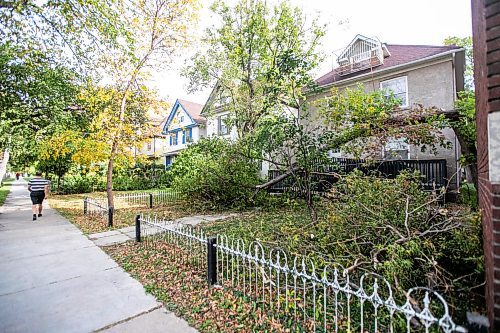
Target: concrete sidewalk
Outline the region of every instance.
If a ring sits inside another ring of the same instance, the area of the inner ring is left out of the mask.
[[[145,293],[141,284],[131,277],[106,254],[75,227],[55,211],[49,208],[45,210],[43,216],[36,221],[32,221],[31,204],[25,181],[21,180],[15,182],[5,204],[0,209],[0,332],[94,332],[196,332],[185,321],[166,311],[152,296]]]

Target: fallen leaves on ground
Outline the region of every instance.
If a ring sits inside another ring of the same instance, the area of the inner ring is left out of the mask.
[[[146,290],[154,295],[165,304],[166,308],[187,320],[190,324],[202,332],[289,332],[277,320],[268,316],[254,301],[246,300],[235,292],[222,288],[208,288],[206,277],[206,267],[198,267],[197,264],[205,263],[206,258],[199,258],[198,262],[193,262],[193,257],[188,257],[186,251],[164,242],[156,242],[152,245],[146,242],[140,243],[129,242],[122,244],[103,248],[111,256],[126,270],[143,284]]]

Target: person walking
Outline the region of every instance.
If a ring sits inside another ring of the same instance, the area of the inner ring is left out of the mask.
[[[48,196],[50,181],[47,180],[41,177],[42,173],[37,171],[35,175],[28,183],[28,191],[30,191],[30,197],[33,205],[32,208],[33,217],[33,221],[37,221],[37,216],[42,217],[43,202]]]

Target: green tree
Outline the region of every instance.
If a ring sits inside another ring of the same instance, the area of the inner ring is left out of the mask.
[[[235,125],[240,139],[257,128],[260,119],[283,109],[283,103],[296,107],[302,102],[304,88],[314,83],[309,71],[316,67],[321,57],[318,51],[319,41],[326,31],[314,19],[309,22],[300,9],[292,7],[286,2],[280,2],[271,9],[264,0],[241,0],[234,7],[230,7],[222,1],[216,1],[211,10],[222,19],[222,26],[208,29],[203,40],[205,51],[200,52],[193,57],[192,62],[184,71],[184,75],[189,78],[191,90],[216,84],[216,94],[223,98],[224,108],[230,112],[229,125]],[[212,111],[220,101],[217,97],[212,104],[206,105]]]
[[[148,92],[143,89],[146,79],[156,70],[167,64],[169,59],[183,46],[187,44],[190,29],[196,21],[198,6],[198,0],[148,0],[134,2],[133,10],[127,11],[121,18],[129,28],[130,36],[130,47],[125,49],[121,48],[112,53],[107,54],[102,60],[118,95],[119,105],[113,110],[109,111],[113,114],[108,117],[110,132],[110,151],[107,163],[107,183],[106,188],[109,206],[113,206],[113,172],[115,160],[119,153],[120,145],[127,132],[128,125],[126,116],[127,106],[130,97],[134,94],[144,94]]]
[[[464,75],[465,77],[465,91],[459,93],[458,98],[455,103],[456,112],[450,122],[460,144],[461,150],[461,164],[468,169],[471,179],[477,189],[478,181],[477,161],[476,130],[476,120],[475,99],[473,73],[474,69],[473,64],[473,49],[472,36],[462,38],[453,36],[449,37],[444,40],[444,45],[454,45],[459,46],[465,49],[466,63]]]
[[[31,50],[36,50],[54,55],[59,63],[67,62],[71,60],[73,65],[81,66],[85,60],[87,64],[95,54],[104,52],[110,46],[117,47],[119,39],[127,39],[127,32],[122,17],[125,10],[126,3],[120,0],[99,1],[85,0],[34,1],[30,0],[1,0],[0,5],[0,40],[12,43],[19,47]]]
[[[473,67],[473,42],[471,36],[461,38],[455,36],[451,36],[444,39],[443,45],[455,45],[461,47],[465,49],[465,60],[466,60],[464,76],[465,78],[465,88],[468,90],[474,90]]]
[[[81,78],[68,68],[58,64],[48,55],[36,50],[27,51],[10,43],[1,43],[0,48],[0,80],[2,87],[0,94],[0,147],[4,148],[11,144],[11,152],[12,164],[19,167],[27,166],[36,160],[36,143],[63,128],[83,128],[88,124],[90,115],[73,107],[77,102],[80,89],[83,84]]]

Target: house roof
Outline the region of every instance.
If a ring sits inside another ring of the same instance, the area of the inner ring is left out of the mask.
[[[187,112],[188,115],[191,119],[196,125],[205,124],[207,119],[200,115],[203,108],[203,105],[185,100],[177,99],[169,114],[163,121],[160,125],[162,130],[161,132],[163,135],[167,134],[167,130],[170,123],[173,119],[179,107]]]
[[[379,71],[421,60],[444,53],[455,50],[459,51],[461,48],[453,45],[449,46],[409,45],[385,44],[389,52],[390,56],[384,58],[383,64],[374,67],[359,71],[346,75],[340,75],[335,69],[317,79],[316,82],[319,86],[323,86],[338,82],[368,73],[372,71]]]
[[[199,124],[203,124],[206,123],[206,119],[200,115],[201,112],[204,106],[200,104],[180,99],[178,99],[179,104],[181,104],[184,109],[195,122]]]

